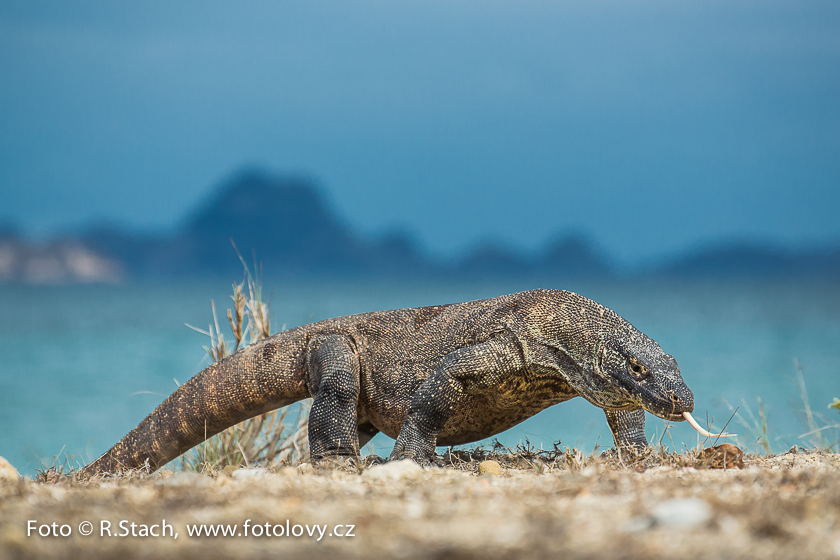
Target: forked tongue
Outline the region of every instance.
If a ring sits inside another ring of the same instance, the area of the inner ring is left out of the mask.
[[[682,414],[684,417],[693,428],[702,435],[708,437],[714,438],[723,437],[734,437],[738,434],[731,434],[725,433],[713,434],[704,429],[693,417],[689,412],[683,412]]]

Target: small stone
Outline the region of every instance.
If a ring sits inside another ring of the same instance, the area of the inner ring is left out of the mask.
[[[20,476],[17,470],[4,458],[0,455],[0,480],[17,480]]]
[[[407,518],[412,519],[418,519],[422,517],[426,509],[426,508],[422,500],[416,499],[411,499],[406,502],[405,513]]]
[[[717,521],[717,525],[723,532],[731,535],[735,535],[741,533],[742,529],[741,523],[736,518],[729,515],[722,515]]]
[[[697,459],[697,466],[703,468],[722,469],[735,468],[744,469],[743,456],[743,451],[735,445],[725,443],[720,445],[702,450]]]
[[[298,473],[304,475],[313,473],[314,469],[311,463],[302,463],[296,469]]]
[[[597,469],[595,466],[589,465],[591,466],[584,467],[580,472],[581,476],[589,478],[597,474]]]
[[[267,470],[265,468],[257,467],[255,468],[242,468],[234,470],[231,474],[232,477],[237,480],[243,480],[253,478],[259,478],[263,477],[267,474]]]
[[[226,465],[223,470],[224,474],[230,476],[234,473],[233,472],[240,468],[238,465]]]
[[[478,467],[478,471],[480,475],[501,475],[503,472],[501,465],[497,461],[491,460],[487,460],[480,463]]]
[[[651,528],[654,524],[654,519],[649,516],[635,516],[625,521],[622,528],[624,532],[631,533],[637,533],[645,531]]]
[[[162,486],[184,486],[205,487],[214,483],[211,478],[205,475],[196,472],[184,471],[170,477],[158,480],[155,484]]]
[[[703,525],[711,519],[712,515],[711,507],[703,500],[698,498],[676,498],[662,502],[653,508],[652,515],[657,525],[662,527],[676,529],[690,529]]]
[[[390,462],[386,464],[374,466],[364,471],[362,478],[366,480],[379,481],[396,481],[404,479],[416,477],[423,473],[423,469],[416,463],[408,458],[403,460]]]

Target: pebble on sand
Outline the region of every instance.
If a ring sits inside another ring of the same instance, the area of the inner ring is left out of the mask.
[[[238,480],[242,480],[250,478],[257,478],[264,477],[267,473],[267,469],[259,467],[254,468],[248,468],[242,469],[242,468],[232,471],[231,475],[234,479]]]
[[[689,529],[701,526],[710,520],[712,516],[712,509],[704,500],[697,498],[676,498],[661,502],[653,508],[652,514],[657,526],[666,528],[681,529]]]
[[[394,461],[381,465],[374,466],[364,471],[362,478],[365,479],[379,481],[397,481],[403,479],[416,477],[423,473],[423,469],[416,463],[408,458],[404,460]]]
[[[0,479],[17,480],[20,476],[16,469],[7,461],[4,457],[0,456]]]
[[[503,472],[501,465],[497,461],[491,460],[487,460],[480,463],[478,467],[478,471],[480,475],[501,475]]]

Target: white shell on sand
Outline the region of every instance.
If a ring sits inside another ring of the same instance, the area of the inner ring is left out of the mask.
[[[659,526],[680,529],[689,529],[703,525],[712,518],[712,510],[708,503],[698,498],[674,498],[660,503],[654,507],[652,513],[655,520]]]
[[[416,463],[408,458],[403,460],[390,462],[383,465],[376,465],[366,470],[362,475],[363,479],[386,481],[395,481],[407,478],[418,476],[423,473],[423,469]]]
[[[241,468],[233,471],[231,474],[232,477],[237,480],[244,480],[250,478],[258,478],[263,477],[267,474],[267,470],[265,468],[261,468]]]

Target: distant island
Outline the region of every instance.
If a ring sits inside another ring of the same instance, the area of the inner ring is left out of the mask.
[[[0,283],[54,284],[63,283],[114,283],[122,281],[125,276],[123,267],[120,262],[92,249],[77,239],[64,239],[54,240],[44,244],[33,244],[26,241],[13,231],[5,230],[0,232]]]
[[[625,277],[586,237],[572,235],[558,236],[533,258],[490,243],[480,246],[461,259],[445,261],[422,252],[410,232],[395,232],[372,239],[357,234],[327,203],[316,185],[306,178],[274,175],[254,168],[237,172],[213,191],[209,199],[189,213],[174,234],[144,235],[113,225],[100,225],[41,244],[33,244],[12,229],[0,229],[0,283],[48,283],[141,281],[147,279],[210,277],[235,277],[241,274],[241,267],[231,245],[231,239],[249,263],[254,254],[270,278],[310,279],[419,278],[454,280],[509,278],[557,279],[580,278],[616,279]],[[794,252],[767,245],[732,242],[682,254],[654,267],[645,267],[644,277],[701,278],[766,278],[813,277],[840,278],[840,247]]]

